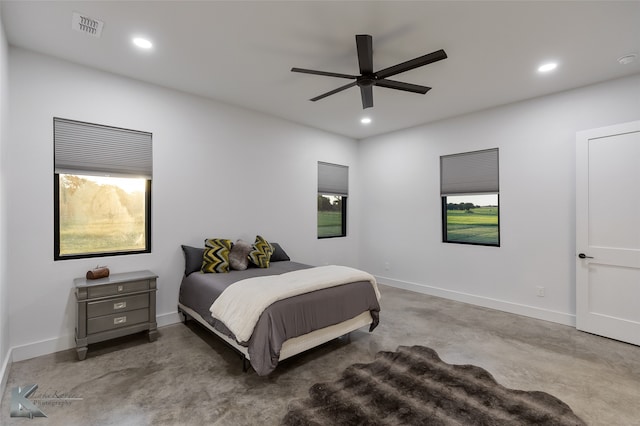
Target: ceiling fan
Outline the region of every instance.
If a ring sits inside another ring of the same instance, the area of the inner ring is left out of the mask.
[[[373,65],[372,35],[356,35],[356,45],[360,72],[359,76],[292,67],[291,72],[296,72],[356,80],[348,84],[315,97],[309,100],[314,102],[357,85],[360,89],[363,109],[373,107],[373,92],[372,87],[376,86],[422,94],[424,94],[432,88],[388,79],[386,78],[447,58],[445,51],[441,49],[420,57],[374,72]]]

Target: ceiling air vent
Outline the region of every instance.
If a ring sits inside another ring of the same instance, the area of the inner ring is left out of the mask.
[[[72,28],[77,31],[96,37],[100,37],[104,23],[101,21],[76,12],[74,12],[72,19]]]

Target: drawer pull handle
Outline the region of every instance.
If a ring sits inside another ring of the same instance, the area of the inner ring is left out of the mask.
[[[127,323],[126,322],[127,317],[125,316],[121,317],[114,318],[114,325],[121,324]]]
[[[117,291],[120,292],[122,292],[124,290],[124,286],[122,285],[118,285],[117,287]]]
[[[126,308],[126,301],[121,302],[115,303],[114,302],[113,309],[116,310]]]

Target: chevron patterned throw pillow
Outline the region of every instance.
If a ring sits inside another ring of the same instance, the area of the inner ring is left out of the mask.
[[[272,245],[266,240],[262,236],[258,235],[255,241],[249,254],[249,260],[255,265],[261,268],[268,268],[270,264],[270,259],[274,249]]]
[[[232,241],[227,239],[216,238],[205,240],[205,249],[203,257],[203,261],[201,271],[204,273],[224,273],[229,272],[229,256],[232,245]]]

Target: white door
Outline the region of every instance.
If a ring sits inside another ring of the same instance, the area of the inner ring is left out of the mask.
[[[576,263],[577,329],[630,343],[640,346],[640,120],[618,125],[577,133],[576,152]]]

